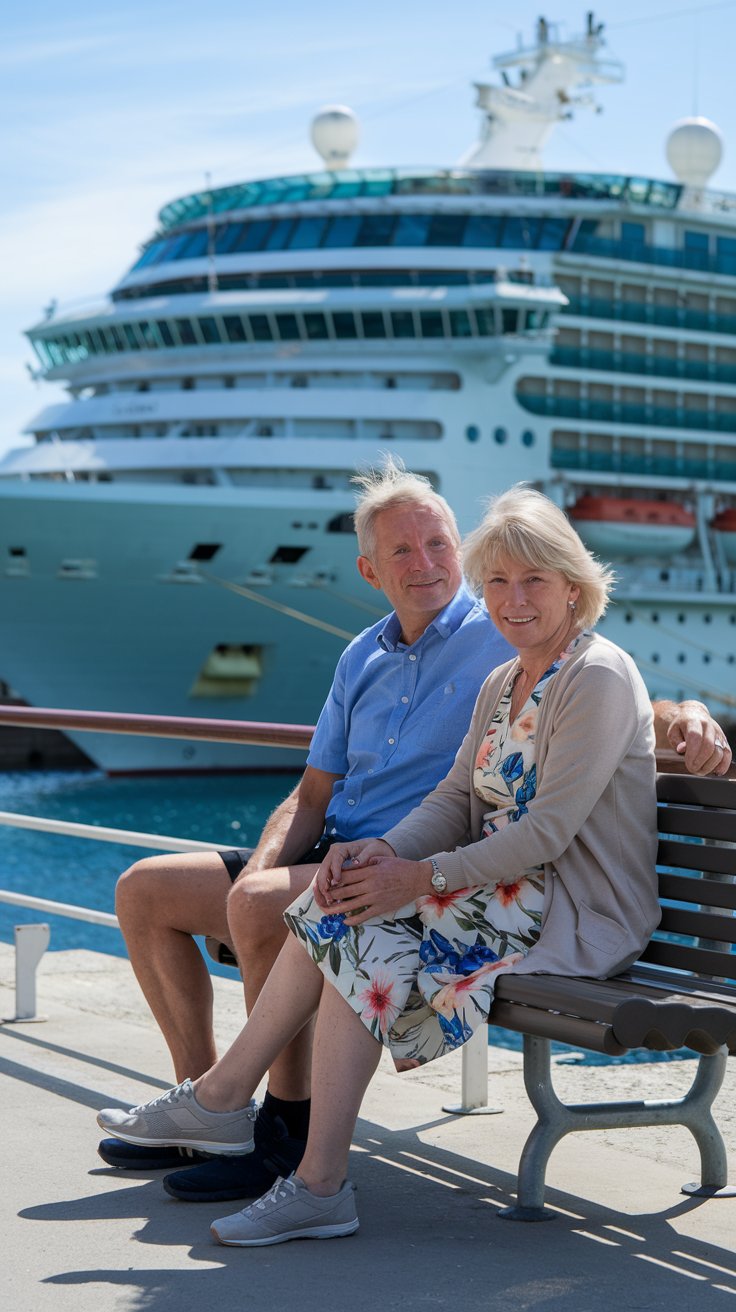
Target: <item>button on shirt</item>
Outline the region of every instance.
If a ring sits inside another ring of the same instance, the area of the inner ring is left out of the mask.
[[[484,607],[464,585],[410,648],[400,641],[400,625],[395,613],[358,635],[341,656],[330,692],[318,722],[307,759],[310,766],[344,777],[335,784],[324,829],[349,839],[382,834],[418,804],[448,772],[469,724],[478,691],[487,674],[516,654],[491,623]]]

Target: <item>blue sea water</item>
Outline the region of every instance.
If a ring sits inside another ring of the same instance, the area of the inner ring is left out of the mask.
[[[294,785],[299,774],[268,776],[203,776],[193,775],[111,779],[99,772],[56,772],[0,773],[0,810],[93,825],[213,842],[225,848],[254,845],[269,814]],[[93,841],[0,825],[0,888],[113,913],[115,882],[127,865],[156,850],[115,843]],[[47,920],[51,929],[50,951],[83,948],[125,957],[125,944],[119,930],[0,903],[0,941],[12,943],[14,925]],[[630,1053],[621,1058],[585,1052],[583,1059],[587,1066],[692,1057],[690,1052],[668,1054]],[[490,1042],[519,1051],[521,1036],[493,1027]],[[581,1055],[561,1043],[552,1045],[560,1060],[580,1061]],[[232,972],[207,961],[213,973],[232,976]]]

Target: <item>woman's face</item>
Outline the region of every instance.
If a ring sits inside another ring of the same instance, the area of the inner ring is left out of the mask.
[[[537,655],[541,660],[548,656],[552,659],[563,649],[576,625],[572,605],[579,597],[580,587],[569,583],[563,574],[557,571],[533,567],[511,558],[502,558],[493,569],[487,571],[483,591],[489,615],[499,631],[520,653],[534,660]]]

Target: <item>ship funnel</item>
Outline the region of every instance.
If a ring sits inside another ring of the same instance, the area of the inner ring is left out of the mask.
[[[332,105],[322,108],[312,121],[310,134],[313,145],[324,161],[326,168],[330,170],[337,170],[345,168],[358,144],[359,134],[359,126],[357,118],[348,107],[340,105]]]
[[[720,131],[714,123],[703,117],[690,117],[678,121],[670,132],[666,145],[667,159],[677,179],[687,187],[704,188],[721,163],[723,152],[723,141]]]

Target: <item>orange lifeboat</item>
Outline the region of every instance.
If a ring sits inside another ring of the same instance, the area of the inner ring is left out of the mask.
[[[736,508],[727,508],[718,513],[712,521],[711,526],[718,534],[723,547],[726,559],[730,562],[736,562]]]
[[[570,519],[590,549],[603,556],[629,557],[670,555],[685,550],[694,539],[696,528],[696,516],[678,503],[607,496],[583,495],[568,512]]]

